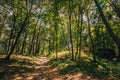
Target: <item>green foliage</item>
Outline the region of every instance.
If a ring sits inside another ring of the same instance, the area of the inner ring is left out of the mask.
[[[86,75],[93,76],[100,79],[101,78],[112,77],[116,77],[114,78],[118,79],[120,78],[119,74],[120,76],[119,70],[120,72],[119,67],[120,69],[120,63],[118,62],[114,62],[110,61],[102,60],[99,62],[90,61],[86,61],[74,62],[72,61],[68,58],[62,58],[58,59],[54,59],[50,61],[50,62],[52,66],[52,67],[56,68],[60,70],[60,74],[72,74],[77,72],[81,72]]]
[[[71,64],[73,64],[75,63],[68,58],[61,58],[59,59],[54,59],[50,61],[50,62],[53,67],[58,67],[56,68],[62,69],[66,67]]]
[[[110,0],[96,0],[99,2],[99,6],[101,7],[107,21],[109,22],[110,26],[111,32],[115,33],[115,36],[111,36],[107,29],[106,29],[105,25],[102,21],[102,19],[98,10],[97,10],[93,0],[0,0],[0,44],[5,44],[5,51],[6,53],[9,49],[12,50],[11,46],[14,44],[18,34],[21,29],[21,27],[24,27],[20,35],[15,48],[12,52],[20,53],[23,47],[23,52],[20,54],[33,55],[52,55],[53,53],[54,57],[55,57],[54,53],[58,53],[61,51],[67,51],[71,54],[71,47],[75,48],[74,49],[73,54],[77,59],[75,60],[80,60],[81,56],[80,52],[83,51],[84,47],[88,47],[93,56],[95,51],[100,48],[112,48],[118,54],[120,54],[118,51],[119,49],[113,37],[117,36],[119,42],[120,34],[120,30],[119,26],[120,26],[118,15],[117,15],[115,10],[112,5],[111,7]],[[86,61],[82,61],[78,63],[71,61],[70,58],[62,58],[58,59],[55,59],[51,60],[51,65],[59,69],[61,74],[79,72],[81,72],[87,75],[91,75],[96,77],[113,76],[117,77],[120,75],[117,71],[120,65],[118,64],[120,63],[113,63],[111,62],[107,63],[106,61],[100,62],[97,66],[95,62]],[[113,0],[118,9],[117,10],[118,12],[120,7],[119,0]],[[14,60],[7,63],[8,64],[12,62],[14,63],[17,60]],[[24,62],[19,64],[27,64]],[[71,26],[71,30],[70,32],[70,28]],[[25,37],[26,34],[26,39]]]

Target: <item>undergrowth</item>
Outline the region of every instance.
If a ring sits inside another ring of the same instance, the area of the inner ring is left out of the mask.
[[[57,68],[59,70],[60,74],[70,74],[80,72],[86,75],[90,75],[88,76],[99,78],[99,79],[109,77],[114,77],[116,79],[120,79],[120,72],[119,74],[120,70],[120,64],[119,62],[115,62],[104,60],[102,60],[96,63],[97,62],[89,61],[82,61],[76,62],[78,61],[74,62],[76,61],[73,62],[70,58],[66,57],[63,58],[56,59],[52,59],[50,62],[50,64],[51,64],[53,68]]]

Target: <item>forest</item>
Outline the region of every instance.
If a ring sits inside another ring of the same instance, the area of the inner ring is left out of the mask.
[[[120,0],[0,0],[0,80],[119,80],[120,78],[120,20]]]

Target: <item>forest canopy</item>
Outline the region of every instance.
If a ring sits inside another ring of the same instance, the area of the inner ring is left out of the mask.
[[[28,54],[29,55],[45,54],[49,55],[53,53],[55,53],[57,59],[58,52],[66,50],[70,52],[71,54],[72,60],[74,60],[79,56],[80,56],[82,50],[85,50],[94,55],[94,59],[99,49],[112,49],[118,57],[119,59],[120,57],[120,26],[120,22],[119,24],[120,18],[120,1],[118,0],[0,0],[0,51],[6,53],[6,59],[9,59],[12,53]]]

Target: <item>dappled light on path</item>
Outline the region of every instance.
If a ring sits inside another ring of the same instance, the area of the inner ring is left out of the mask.
[[[31,58],[23,56],[19,55],[21,56],[16,55],[18,56],[12,56],[14,57],[13,60],[8,61],[7,63],[2,63],[5,64],[0,67],[1,68],[0,75],[0,80],[92,80],[91,77],[83,75],[82,73],[64,74],[66,75],[59,74],[59,72],[56,68],[52,68],[47,57]],[[97,79],[93,79],[95,80]]]

